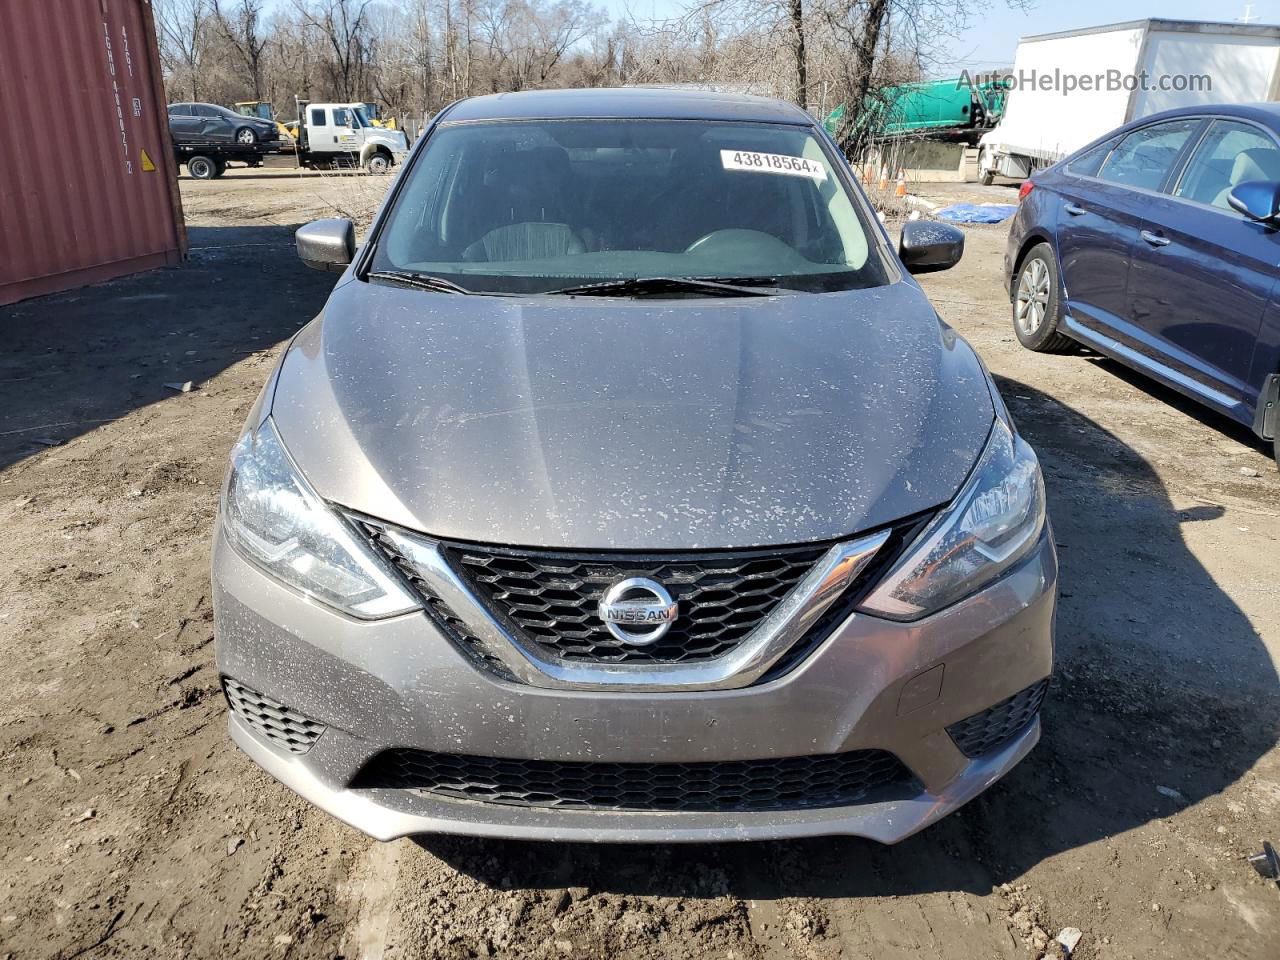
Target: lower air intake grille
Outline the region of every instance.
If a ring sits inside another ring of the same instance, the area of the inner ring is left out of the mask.
[[[839,754],[745,761],[681,763],[602,763],[504,759],[397,749],[376,756],[354,781],[352,787],[403,789],[427,795],[510,805],[562,808],[648,811],[753,811],[842,806],[862,802],[871,792],[896,787],[904,798],[915,781],[895,755],[874,749]]]
[[[1049,684],[1047,678],[988,709],[948,727],[947,731],[957,746],[967,757],[976,758],[1007,743],[1023,730],[1034,718],[1042,706]]]
[[[230,708],[257,733],[292,753],[299,754],[307,752],[324,732],[327,725],[311,719],[229,678],[223,677],[223,688]]]

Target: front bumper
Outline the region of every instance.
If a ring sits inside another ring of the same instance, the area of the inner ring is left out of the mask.
[[[478,670],[419,613],[373,623],[354,621],[306,600],[263,574],[232,550],[219,531],[214,550],[215,636],[220,672],[328,726],[308,752],[293,754],[264,739],[236,714],[229,719],[232,737],[265,770],[318,806],[375,838],[386,840],[419,833],[451,833],[527,839],[617,842],[741,840],[843,834],[896,843],[948,814],[991,785],[1025,756],[1040,738],[1038,719],[994,751],[970,760],[958,749],[945,729],[1032,685],[1051,673],[1057,566],[1050,535],[1013,571],[973,597],[917,623],[903,625],[855,613],[793,671],[775,680],[739,689],[668,693],[556,690],[504,682]],[[477,802],[390,789],[357,789],[349,786],[369,760],[392,747],[503,758],[624,763],[746,760],[882,749],[897,755],[918,780],[917,795],[838,807],[741,812],[637,811],[563,809]]]

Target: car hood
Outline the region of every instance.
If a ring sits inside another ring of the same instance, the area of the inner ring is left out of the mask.
[[[845,537],[947,502],[958,491],[984,444],[995,414],[985,373],[970,347],[938,318],[920,289],[910,282],[834,294],[725,299],[637,300],[551,297],[515,298],[447,295],[348,280],[335,289],[323,315],[299,334],[281,365],[271,409],[284,444],[319,494],[337,504],[442,538],[532,546],[608,549],[697,549],[788,544]]]
[[[367,141],[371,143],[382,143],[390,146],[399,151],[407,151],[407,138],[403,132],[384,128],[371,128],[365,130]]]

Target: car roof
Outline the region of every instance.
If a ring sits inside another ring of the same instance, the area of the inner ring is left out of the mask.
[[[631,87],[533,91],[487,95],[461,101],[452,106],[443,117],[444,122],[488,120],[608,118],[665,119],[723,121],[727,120],[812,125],[814,119],[795,105],[777,99],[695,88]]]
[[[1255,121],[1271,128],[1280,134],[1280,103],[1270,102],[1257,102],[1255,103],[1221,104],[1206,104],[1176,108],[1145,116],[1126,125],[1122,129],[1128,129],[1168,119],[1189,116],[1212,116],[1235,117]]]

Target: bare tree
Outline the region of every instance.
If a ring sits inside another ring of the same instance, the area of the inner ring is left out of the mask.
[[[835,138],[847,155],[853,157],[861,153],[874,133],[874,127],[866,121],[870,114],[865,109],[872,86],[881,34],[889,14],[889,0],[838,0],[825,8],[824,14],[828,27],[842,49],[848,52],[848,57],[836,65],[835,92],[839,101],[847,105],[837,128]]]
[[[264,0],[235,0],[229,16],[222,8],[222,0],[213,0],[212,11],[222,37],[232,48],[245,68],[252,87],[253,99],[261,101],[263,92],[263,62],[270,38],[260,34],[260,22]]]
[[[478,9],[477,35],[492,65],[489,81],[491,91],[516,90],[545,85],[568,51],[604,23],[603,14],[582,0],[486,0]]]
[[[803,0],[788,0],[788,12],[793,35],[792,45],[796,74],[796,102],[803,109],[808,109],[808,99],[807,58],[805,42],[804,7]]]
[[[365,95],[364,89],[369,65],[375,55],[376,39],[369,28],[369,8],[372,0],[294,0],[303,22],[319,32],[328,48],[334,89],[339,100],[354,101]]]
[[[432,24],[435,18],[430,8],[427,0],[416,0],[409,14],[410,25],[409,36],[409,61],[412,65],[415,76],[422,92],[423,113],[438,100],[437,83],[437,62],[433,53],[434,34]]]
[[[162,64],[172,77],[180,78],[192,101],[199,100],[200,94],[201,62],[208,35],[209,20],[212,12],[209,0],[156,0],[154,7]]]
[[[167,82],[175,97],[228,103],[241,98],[269,99],[283,114],[292,115],[292,97],[353,102],[377,95],[396,117],[426,117],[451,100],[479,93],[551,87],[649,83],[692,84],[784,97],[821,115],[844,104],[836,137],[851,158],[881,137],[897,85],[921,79],[968,22],[992,0],[689,0],[681,14],[664,21],[610,20],[589,0],[289,0],[154,0]],[[1001,0],[1017,6],[1026,0]]]
[[[525,4],[532,38],[530,53],[531,75],[538,85],[546,85],[569,50],[606,23],[603,13],[581,0],[557,0],[550,4]]]

